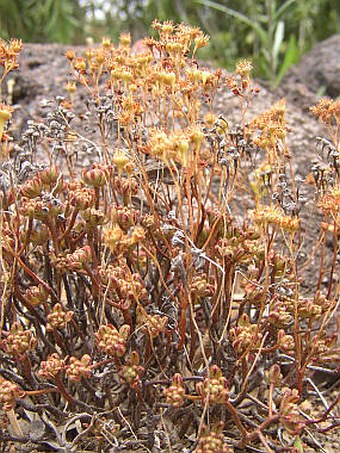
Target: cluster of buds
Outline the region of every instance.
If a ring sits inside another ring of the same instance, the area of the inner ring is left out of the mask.
[[[277,154],[279,149],[278,143],[284,142],[286,135],[286,120],[285,116],[286,110],[285,100],[282,99],[270,107],[269,110],[264,112],[259,115],[251,122],[250,127],[253,131],[259,131],[259,135],[254,138],[254,144],[263,149],[267,150],[269,163],[271,166],[275,162],[274,158]]]
[[[0,377],[0,403],[2,406],[2,410],[6,412],[11,410],[15,407],[16,399],[25,397],[25,392],[16,384],[4,379],[5,378]]]
[[[123,33],[125,34],[121,34],[119,38],[119,49],[123,51],[125,50],[129,50],[131,46],[132,39],[130,33]],[[104,44],[104,40],[103,43],[103,45],[105,48]]]
[[[320,360],[320,356],[329,353],[331,349],[332,348],[336,345],[337,341],[337,335],[335,334],[328,336],[326,332],[322,332],[321,334],[316,336],[312,338],[312,343],[311,348],[314,362],[316,362]]]
[[[102,225],[106,223],[107,222],[107,218],[103,210],[93,208],[89,208],[84,211],[83,210],[82,216],[86,223],[89,228],[90,229],[96,226]],[[81,226],[81,224],[78,225]]]
[[[75,357],[70,357],[68,363],[66,367],[66,374],[70,381],[75,382],[80,382],[82,377],[89,379],[92,373],[92,369],[91,365],[92,359],[88,354],[84,354],[80,360]]]
[[[306,318],[319,319],[322,314],[322,306],[314,302],[314,300],[306,299],[299,299],[298,302],[298,313],[301,318]]]
[[[110,265],[105,268],[101,268],[99,272],[101,282],[107,287],[110,292],[110,296],[123,308],[128,308],[131,302],[138,300],[146,300],[148,295],[145,285],[141,276],[139,273],[135,273],[131,274],[129,270],[123,264],[119,266]]]
[[[210,156],[210,154],[205,147],[201,146],[204,139],[204,133],[199,129],[188,128],[184,131],[177,131],[170,134],[165,131],[155,129],[150,131],[150,139],[146,148],[146,151],[153,156],[160,159],[172,168],[173,163],[176,162],[180,164],[184,169],[191,165],[194,161],[199,165],[203,167]],[[175,175],[175,166],[174,169],[173,175]]]
[[[74,313],[73,311],[65,311],[61,304],[59,303],[58,303],[53,307],[52,312],[47,315],[47,322],[48,320],[46,327],[47,331],[52,331],[56,329],[64,329],[67,323],[68,323],[72,320]]]
[[[96,188],[104,186],[109,176],[109,173],[106,167],[103,166],[98,164],[92,164],[92,167],[89,169],[84,168],[82,171],[82,178],[85,183],[86,184],[92,187]]]
[[[140,365],[140,357],[137,351],[132,351],[130,356],[125,365],[121,366],[118,371],[118,374],[122,382],[129,384],[133,388],[137,387],[139,384],[141,376],[145,370],[143,366]]]
[[[130,240],[130,245],[135,245],[141,243],[146,237],[146,231],[143,227],[139,226],[135,226],[137,227],[134,227],[131,233]]]
[[[256,307],[260,307],[264,304],[266,303],[267,297],[267,293],[265,289],[256,285],[252,283],[247,283],[244,289],[247,301]]]
[[[188,79],[196,85],[197,89],[201,86],[204,89],[210,87],[216,87],[219,81],[220,77],[219,71],[214,73],[207,69],[201,68],[203,69],[193,68],[189,68],[185,71]]]
[[[190,164],[192,159],[191,144],[190,130],[185,131],[178,131],[172,133],[170,139],[172,143],[172,148],[174,152],[175,156],[175,160],[180,163],[182,167],[187,168]]]
[[[103,231],[103,238],[105,243],[110,249],[112,253],[120,254],[129,247],[129,238],[120,227],[117,223],[112,228],[108,228]]]
[[[115,266],[111,264],[106,267],[100,267],[99,273],[102,283],[105,285],[115,289],[121,285],[122,281],[126,281],[129,275],[129,271],[126,267],[122,261],[119,265]]]
[[[131,301],[136,300],[145,300],[148,294],[146,289],[142,278],[140,274],[136,273],[130,275],[132,276],[127,280],[122,279],[119,283],[118,281],[119,286],[118,286],[120,298],[126,301],[127,300]]]
[[[63,175],[60,171],[58,167],[54,165],[50,165],[52,166],[46,168],[37,174],[38,177],[41,181],[45,189],[52,190],[53,188],[53,194],[58,193],[62,190],[64,186],[63,179]]]
[[[111,69],[110,74],[110,87],[114,87],[115,83],[119,84],[120,80],[124,82],[124,88],[126,88],[127,81],[128,82],[130,82],[133,76],[132,71],[128,68],[124,68],[118,67],[114,69]],[[116,156],[119,158],[115,159],[112,161],[117,165],[118,169],[118,173],[123,170],[124,166],[124,158],[120,159],[118,159],[120,158],[122,154],[118,154],[120,150],[116,151]]]
[[[183,24],[175,24],[171,21],[160,22],[159,20],[155,19],[152,24],[152,28],[158,31],[160,37],[159,41],[152,38],[146,39],[144,40],[145,44],[153,51],[154,47],[157,49],[157,54],[160,55],[164,52],[168,52],[170,60],[174,63],[179,63],[184,60],[189,51],[191,46],[193,46],[193,57],[198,49],[207,45],[210,38],[202,32],[199,28],[193,28]]]
[[[325,214],[329,215],[335,219],[336,225],[340,225],[340,184],[337,184],[333,187],[332,187],[328,193],[326,193],[320,201],[319,205]]]
[[[4,68],[5,74],[12,70],[18,67],[17,59],[19,54],[23,47],[22,41],[18,39],[14,38],[7,42],[0,38],[0,65]]]
[[[196,389],[199,395],[202,397],[203,403],[207,401],[212,404],[222,404],[226,402],[229,398],[229,385],[227,379],[223,375],[222,370],[216,365],[212,365],[209,370],[209,375],[205,378],[203,382],[196,384]]]
[[[111,217],[114,223],[118,224],[120,228],[126,232],[131,227],[137,224],[139,215],[139,211],[130,208],[126,206],[115,206],[111,208]]]
[[[76,83],[73,81],[68,81],[65,87],[66,91],[69,93],[70,97],[71,106],[73,104],[74,94],[76,91]]]
[[[78,184],[78,187],[69,187],[68,198],[71,206],[73,206],[80,211],[84,211],[94,206],[94,194],[93,189],[88,188],[84,187],[80,184]]]
[[[85,74],[86,72],[86,62],[85,58],[80,57],[74,58],[74,54],[73,56],[74,51],[68,51],[66,54],[66,56],[72,63],[74,59],[74,69],[80,74]]]
[[[292,271],[293,265],[291,258],[288,257],[276,252],[272,250],[271,250],[268,255],[268,263],[272,269],[272,275],[276,277],[281,277],[289,275]]]
[[[322,98],[316,106],[311,107],[310,109],[315,116],[321,121],[327,125],[336,128],[336,124],[338,127],[340,123],[340,100],[334,100],[327,98]]]
[[[210,429],[208,426],[203,426],[201,433],[195,453],[226,453],[230,452],[229,447],[224,443],[223,428],[223,422],[221,422]]]
[[[259,242],[257,238],[249,238],[247,232],[240,231],[238,236],[236,236],[229,238],[223,238],[219,239],[216,245],[216,251],[219,256],[227,260],[231,263],[246,264],[258,254],[259,250]]]
[[[286,389],[281,400],[279,409],[280,419],[281,422],[287,431],[292,434],[298,434],[303,427],[305,423],[298,411],[298,406],[296,403],[300,400],[300,395],[296,389]]]
[[[60,358],[60,357],[57,353],[53,353],[48,357],[46,361],[42,361],[38,373],[37,373],[40,378],[47,380],[54,380],[65,368],[65,360]]]
[[[317,319],[323,314],[328,311],[333,307],[334,303],[326,298],[319,290],[314,296],[313,300],[307,299],[298,299],[298,311],[299,315],[303,318],[308,318]]]
[[[20,209],[21,214],[28,217],[46,222],[50,218],[55,219],[59,216],[63,216],[64,206],[62,202],[58,198],[54,198],[46,200],[39,198],[30,199],[23,197],[22,202]]]
[[[142,326],[143,330],[147,331],[151,338],[155,338],[159,336],[159,335],[167,330],[168,322],[168,316],[153,315],[146,313],[142,307],[137,307],[137,323]]]
[[[161,88],[165,89],[166,87],[170,87],[173,94],[175,86],[176,80],[176,74],[172,71],[166,71],[161,69],[157,67],[154,73],[154,80],[155,80],[158,93],[159,93]]]
[[[30,330],[24,330],[21,324],[14,322],[10,330],[6,339],[2,340],[1,347],[7,352],[20,359],[20,358],[36,348],[37,344],[37,341],[33,334]]]
[[[231,328],[229,334],[233,347],[239,354],[243,353],[247,350],[253,350],[259,348],[262,337],[262,333],[258,332],[258,328],[257,324],[251,324],[248,316],[245,312],[240,318],[237,326]]]
[[[276,387],[280,387],[282,384],[283,376],[281,372],[280,367],[278,364],[274,364],[266,373],[266,377],[268,382]]]
[[[29,303],[30,305],[35,306],[42,304],[44,304],[47,300],[49,296],[45,288],[40,284],[39,285],[30,287],[26,289],[25,294],[25,298]]]
[[[130,197],[134,197],[138,195],[139,190],[139,186],[137,181],[134,177],[130,176],[129,178],[119,177],[115,177],[114,180],[114,186],[118,194],[120,194],[123,196],[123,200],[127,200],[129,196]],[[126,172],[132,172],[132,168],[129,168],[133,165],[130,163],[131,164],[126,164],[125,169]]]
[[[205,273],[194,274],[190,287],[191,293],[193,297],[198,298],[210,297],[214,294],[215,290],[215,285],[211,283],[209,283],[207,276]]]
[[[166,403],[171,405],[176,408],[178,408],[183,405],[183,404],[185,400],[185,394],[186,392],[183,383],[183,379],[181,375],[182,374],[177,373],[173,376],[171,384],[168,388],[165,389],[163,393],[166,399]]]
[[[20,191],[21,195],[26,198],[32,199],[37,197],[40,196],[43,189],[43,184],[40,177],[36,174],[35,176],[28,180],[21,186]]]
[[[160,159],[166,162],[168,162],[174,159],[176,155],[172,149],[172,142],[165,131],[160,130],[156,129],[149,130],[149,135],[147,152],[152,156]]]
[[[87,87],[89,86],[89,78],[87,72],[89,59],[90,61],[94,54],[90,49],[86,53],[86,58],[80,57],[76,57],[74,50],[68,50],[65,54],[66,58],[70,61],[70,68],[72,72],[81,84]],[[92,63],[91,67],[94,72],[95,67]],[[94,77],[93,71],[92,75]]]
[[[120,327],[119,332],[113,325],[109,324],[107,325],[101,325],[95,335],[99,349],[109,356],[116,357],[121,357],[125,355],[127,347],[126,343],[128,338],[130,334],[130,328],[127,324]]]
[[[106,48],[102,46],[101,48],[93,49],[87,49],[85,52],[89,73],[91,74],[92,78],[97,77],[101,73],[104,61],[105,61]]]
[[[287,353],[287,352],[292,351],[295,349],[295,343],[294,339],[292,335],[288,335],[283,329],[280,329],[277,334],[277,345],[279,349]]]
[[[44,190],[49,191],[53,191],[53,195],[60,193],[64,187],[63,176],[58,167],[53,165],[48,167],[41,171],[31,178],[26,181],[20,188],[20,192],[23,197],[31,199],[41,196]]]
[[[251,81],[251,72],[253,68],[251,62],[248,60],[241,60],[236,66],[235,71],[235,75],[226,79],[226,84],[227,86],[233,94],[242,98],[254,93],[258,93],[259,89],[252,86]]]
[[[73,271],[81,271],[88,265],[92,262],[92,254],[90,246],[85,246],[78,249],[73,253],[67,254],[63,257],[58,257],[56,261],[56,267],[62,271],[72,270]]]
[[[279,299],[274,302],[272,308],[271,306],[271,311],[268,317],[268,322],[277,327],[283,327],[289,325],[293,320],[293,314],[291,305],[288,300],[284,300]]]
[[[140,117],[143,113],[143,108],[141,102],[134,97],[133,92],[137,90],[132,90],[130,94],[122,98],[121,107],[119,114],[117,116],[117,120],[123,125],[127,125],[137,117]],[[124,71],[123,77],[129,76],[129,71]],[[130,165],[127,167],[130,169]],[[125,169],[126,171],[126,166]]]
[[[300,225],[300,218],[293,216],[285,215],[283,210],[279,207],[271,206],[265,206],[259,205],[256,209],[250,212],[250,213],[253,218],[255,223],[259,225],[275,225],[281,228],[289,233],[293,233],[299,229]]]

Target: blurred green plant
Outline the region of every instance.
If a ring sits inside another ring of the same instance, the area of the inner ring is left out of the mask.
[[[111,0],[111,4],[130,4],[130,17],[125,16],[125,26],[137,39],[144,31],[140,23],[150,23],[155,16],[164,20],[185,21],[194,26],[199,26],[211,36],[211,45],[209,49],[203,49],[200,54],[200,58],[208,59],[218,65],[223,65],[230,69],[240,57],[252,58],[257,76],[268,79],[274,85],[278,85],[291,65],[298,62],[304,52],[308,51],[316,42],[324,39],[332,34],[340,31],[339,3],[335,0],[258,0],[245,0],[241,3],[236,0],[194,0],[173,1],[165,0],[148,0],[141,9],[139,1],[133,2]],[[136,30],[134,24],[139,21],[139,33],[135,34]]]
[[[225,14],[231,19],[235,19],[238,23],[246,26],[243,34],[238,33],[234,36],[241,36],[251,47],[251,53],[255,64],[258,68],[260,75],[271,81],[272,85],[278,85],[291,65],[297,62],[304,51],[311,47],[314,28],[317,28],[318,16],[323,6],[330,2],[317,0],[305,1],[287,0],[283,1],[271,0],[266,0],[258,2],[246,2],[242,9],[237,10],[223,4],[210,0],[196,0],[196,3]],[[333,27],[329,27],[330,33]]]
[[[85,36],[85,32],[86,10],[79,0],[0,0],[0,17],[1,37],[5,39],[15,36],[29,42],[49,42],[72,43],[84,42]]]
[[[340,32],[340,3],[336,0],[245,0],[241,2],[233,0],[59,0],[0,0],[0,18],[1,36],[6,39],[16,36],[28,42],[58,42],[72,44],[84,43],[88,36],[99,42],[103,36],[109,36],[116,41],[121,33],[130,32],[133,40],[138,40],[149,31],[148,26],[155,17],[165,20],[182,21],[198,26],[211,36],[211,45],[200,52],[199,57],[231,70],[238,59],[243,57],[252,58],[256,76],[270,80],[273,85],[277,85],[291,65],[298,62],[302,54],[307,51],[317,42],[326,38],[334,33]]]

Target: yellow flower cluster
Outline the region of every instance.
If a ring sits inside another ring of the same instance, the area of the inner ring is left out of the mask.
[[[340,126],[340,100],[334,100],[325,98],[321,99],[317,105],[310,108],[313,114],[320,120],[326,124],[331,124],[335,121]]]
[[[324,195],[319,204],[321,208],[325,214],[330,215],[340,224],[340,184],[339,184],[334,187],[327,193]]]
[[[254,132],[258,131],[258,135],[254,139],[254,143],[261,148],[267,150],[269,162],[272,166],[276,156],[280,156],[280,143],[285,142],[287,128],[285,115],[286,109],[285,99],[282,99],[269,108],[270,109],[259,115],[250,123],[250,127]]]
[[[252,219],[259,225],[269,225],[267,224],[275,225],[290,233],[295,232],[299,228],[300,224],[300,219],[297,217],[293,217],[285,215],[282,209],[278,207],[268,206],[264,206],[260,205],[257,209],[251,211]]]
[[[18,39],[12,39],[8,42],[7,42],[0,38],[0,65],[4,68],[4,72],[0,80],[2,81],[7,73],[14,69],[18,67],[17,59],[19,54],[23,47],[22,41]]]

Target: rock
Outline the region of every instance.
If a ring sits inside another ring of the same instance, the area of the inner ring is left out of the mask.
[[[340,34],[336,34],[318,44],[309,52],[303,56],[299,64],[290,69],[283,81],[284,86],[289,79],[295,79],[297,86],[305,85],[311,92],[329,96],[336,99],[340,94]]]

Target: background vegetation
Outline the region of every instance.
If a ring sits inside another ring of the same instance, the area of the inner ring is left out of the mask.
[[[69,44],[81,44],[86,42],[86,38],[91,37],[97,42],[104,35],[116,39],[123,32],[130,32],[134,40],[139,39],[147,33],[149,25],[155,17],[164,20],[184,21],[200,27],[211,36],[211,44],[205,54],[199,55],[217,64],[232,68],[239,57],[249,57],[253,59],[256,75],[270,80],[277,85],[290,65],[297,62],[303,53],[308,50],[317,42],[340,30],[340,8],[337,0],[245,0],[241,2],[234,0],[94,0],[60,0],[56,2],[52,0],[0,0],[0,25],[2,38],[18,37],[27,42],[57,42]]]

